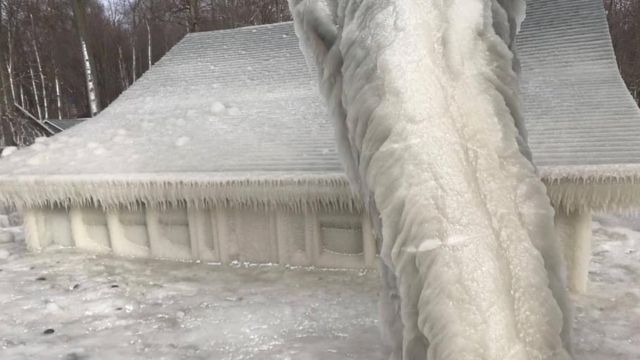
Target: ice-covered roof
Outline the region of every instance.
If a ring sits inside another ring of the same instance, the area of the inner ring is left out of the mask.
[[[291,23],[189,34],[111,105],[96,117],[14,154],[0,162],[0,199],[30,205],[52,202],[98,203],[104,206],[123,204],[188,201],[207,205],[237,203],[248,205],[330,206],[345,207],[357,206],[350,193],[335,148],[333,130],[315,85],[315,73],[308,70]],[[530,0],[519,44],[522,65],[524,108],[534,160],[547,180],[558,192],[554,201],[569,206],[582,195],[574,187],[575,182],[612,175],[623,182],[639,173],[633,165],[640,162],[640,116],[617,71],[600,0]],[[599,185],[591,182],[580,188]]]
[[[529,141],[535,162],[547,184],[552,200],[569,208],[589,206],[596,208],[622,208],[637,207],[640,203],[640,166],[640,111],[627,90],[618,71],[602,0],[529,0],[527,4],[527,16],[517,41],[522,67],[522,82],[525,119],[530,136]]]
[[[295,206],[306,204],[348,207],[354,203],[336,153],[332,127],[317,92],[314,75],[308,70],[291,23],[189,34],[114,102],[97,116],[0,161],[0,195],[23,203],[83,201],[97,200],[104,205],[161,200],[171,202],[182,200],[211,203],[241,202],[246,204],[279,203]]]

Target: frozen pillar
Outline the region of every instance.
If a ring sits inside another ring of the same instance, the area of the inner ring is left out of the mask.
[[[24,219],[25,238],[28,250],[37,251],[41,250],[44,246],[42,236],[39,225],[39,218],[42,216],[40,211],[36,209],[30,208],[26,208],[23,215]]]
[[[574,293],[582,294],[586,292],[588,281],[588,277],[589,265],[591,257],[592,237],[592,231],[591,227],[592,219],[591,211],[588,210],[567,212],[563,209],[558,209],[556,216],[556,226],[559,239],[562,243],[564,250],[564,254],[568,269],[567,280],[569,288]]]

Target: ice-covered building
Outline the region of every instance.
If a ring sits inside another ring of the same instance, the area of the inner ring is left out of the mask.
[[[376,246],[360,202],[351,192],[336,152],[333,130],[315,86],[314,72],[308,70],[291,23],[189,34],[101,114],[55,136],[43,140],[0,161],[0,200],[24,208],[28,245],[35,250],[55,245],[74,246],[92,251],[122,255],[229,263],[235,261],[331,267],[372,267],[375,263]],[[573,289],[584,290],[590,247],[590,212],[629,209],[640,201],[640,113],[625,88],[616,67],[602,5],[599,0],[529,0],[527,17],[518,42],[522,68],[524,109],[533,156],[549,192],[568,250]]]

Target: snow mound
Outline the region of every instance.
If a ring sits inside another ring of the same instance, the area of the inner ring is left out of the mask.
[[[4,158],[14,153],[17,149],[17,147],[13,146],[8,146],[3,149],[1,154],[0,157]]]

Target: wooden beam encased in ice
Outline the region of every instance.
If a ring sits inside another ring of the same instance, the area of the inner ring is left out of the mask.
[[[557,211],[555,218],[558,239],[562,242],[568,271],[567,282],[569,289],[576,293],[582,294],[586,292],[588,284],[588,279],[589,265],[591,257],[592,243],[592,216],[590,211],[574,212],[567,213],[563,211]]]

